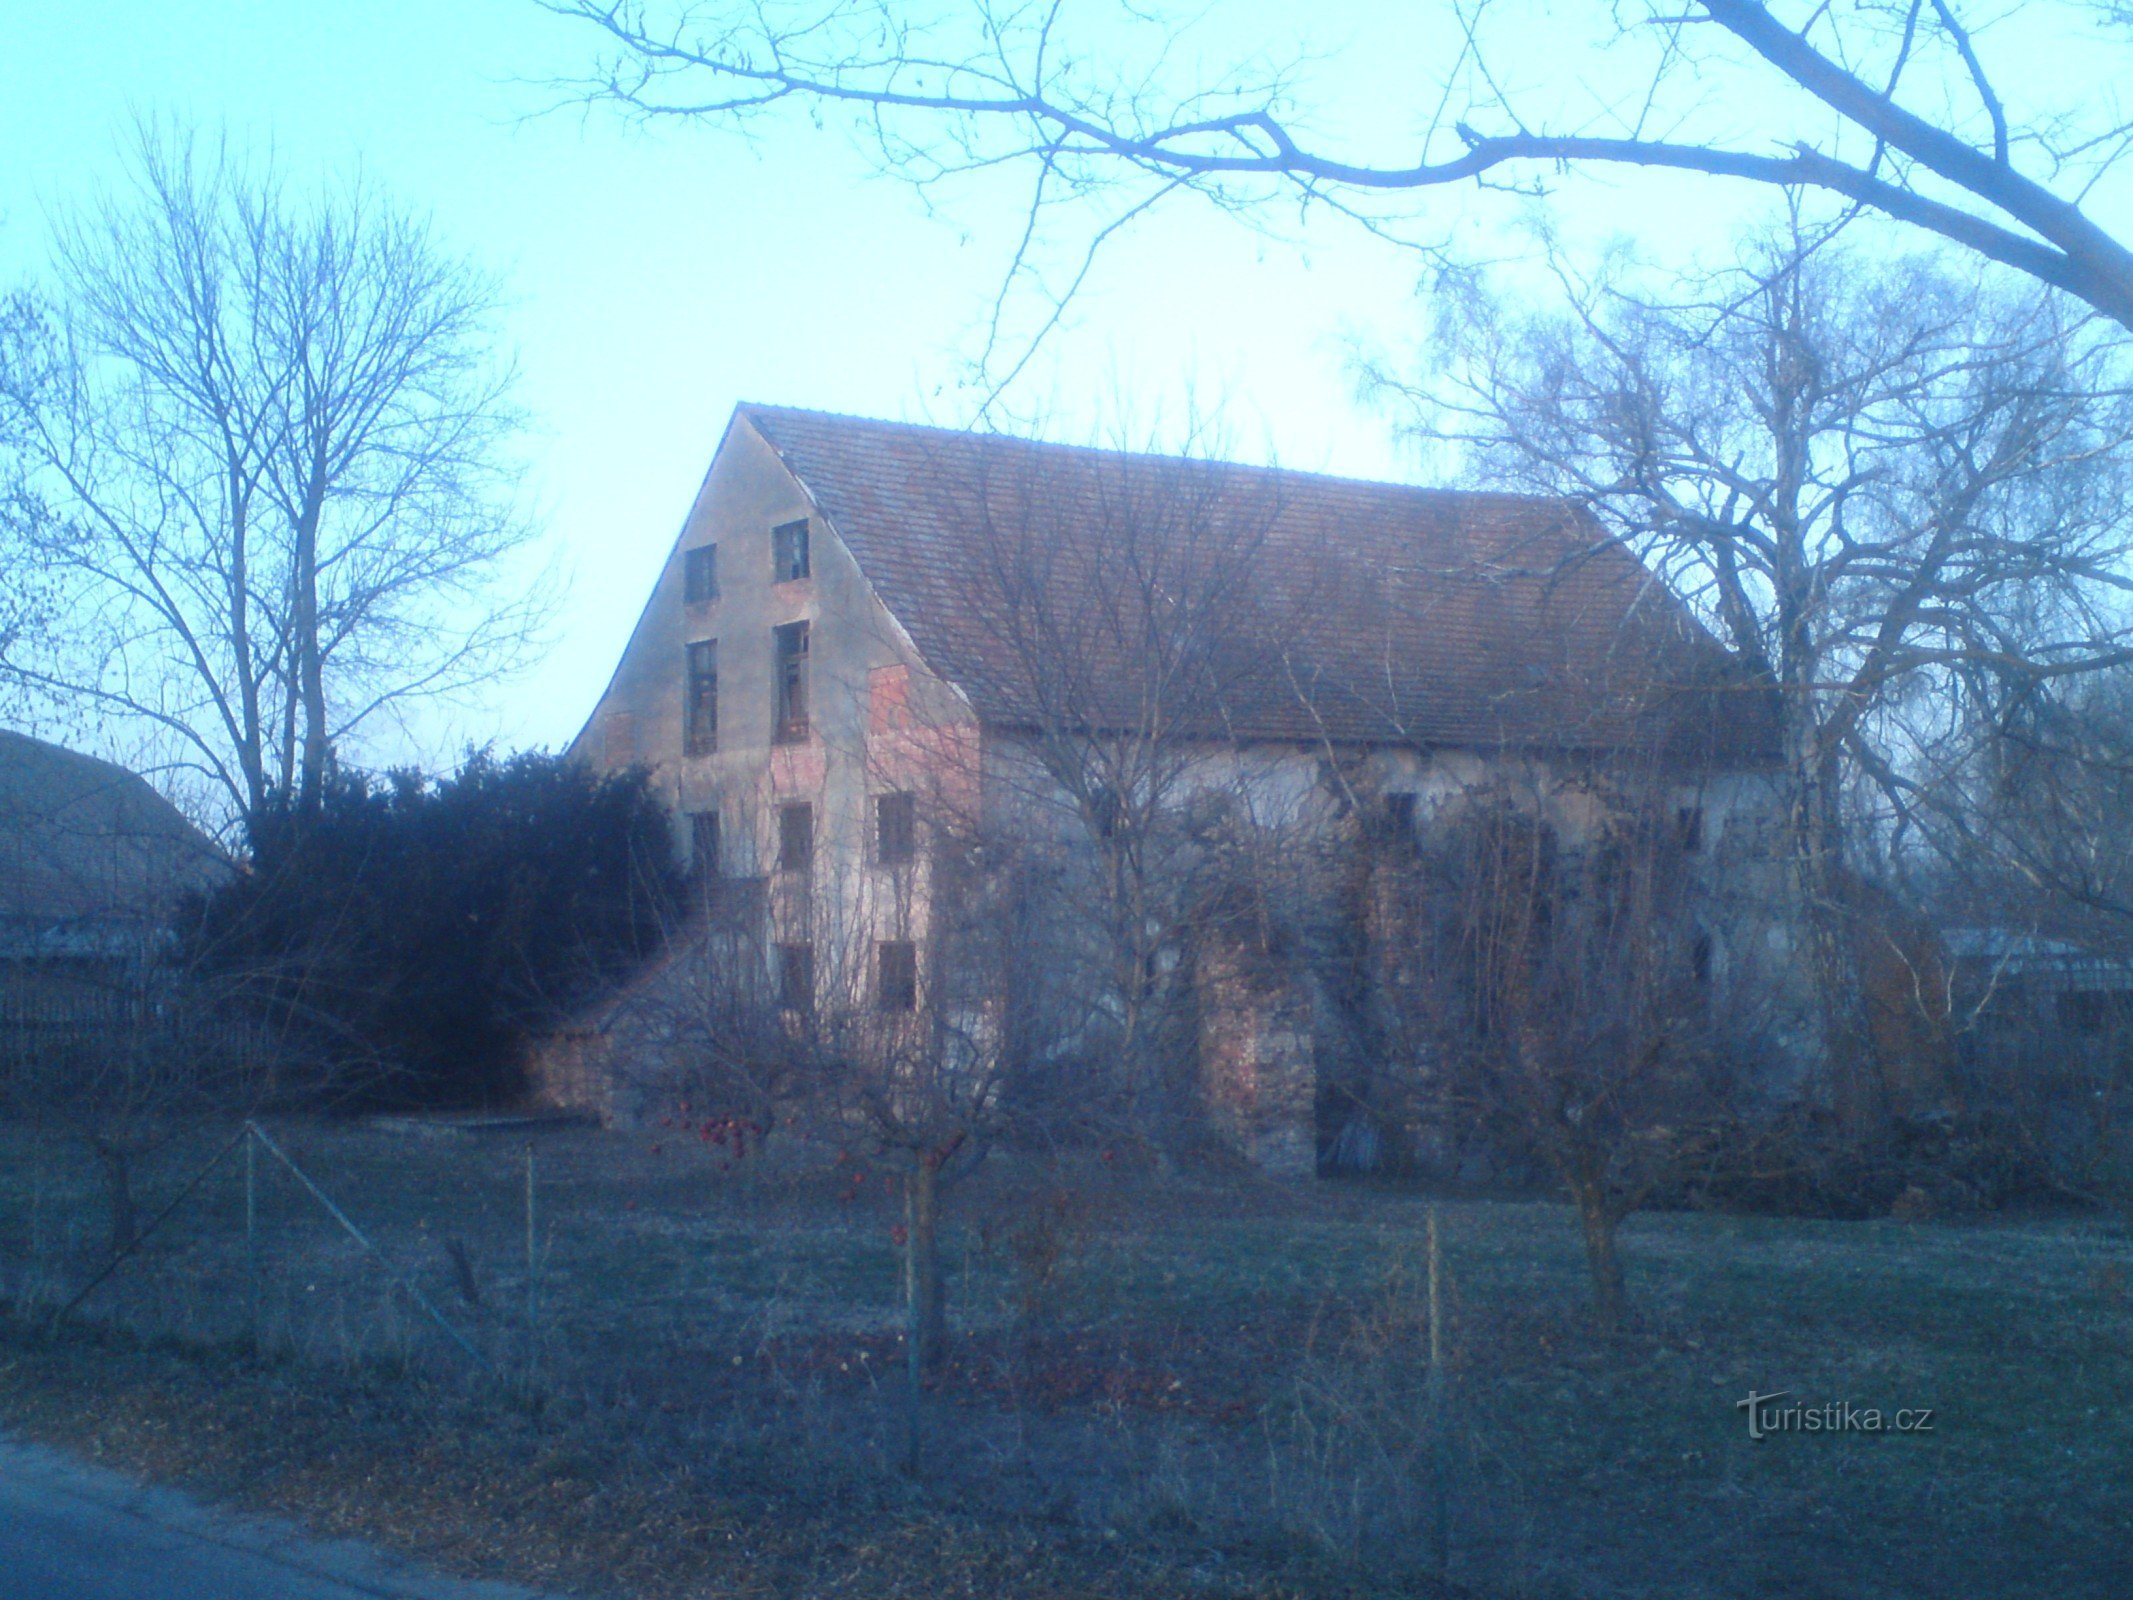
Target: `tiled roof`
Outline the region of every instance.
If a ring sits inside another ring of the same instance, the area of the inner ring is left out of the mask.
[[[15,932],[77,929],[85,924],[155,922],[169,916],[180,896],[205,886],[228,866],[225,856],[140,776],[115,765],[15,732],[0,729],[0,923]]]
[[[1071,713],[1097,721],[1134,718],[1153,687],[1153,663],[1173,651],[1165,692],[1186,719],[1241,738],[1491,747],[1614,748],[1628,742],[1733,762],[1767,762],[1776,750],[1771,691],[1736,674],[1726,654],[1642,564],[1565,501],[1403,486],[1254,467],[1071,447],[749,404],[739,410],[807,490],[932,668],[961,687],[986,721],[1028,725]]]

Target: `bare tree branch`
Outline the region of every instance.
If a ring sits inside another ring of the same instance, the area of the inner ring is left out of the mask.
[[[932,9],[868,0],[818,6],[661,4],[654,0],[537,0],[545,9],[594,28],[609,51],[594,70],[561,86],[574,99],[612,104],[632,115],[737,126],[787,102],[859,110],[886,164],[919,182],[1019,159],[1036,168],[1031,213],[1137,177],[1169,190],[1193,189],[1235,210],[1286,188],[1347,211],[1358,199],[1509,179],[1529,191],[1570,167],[1634,167],[1694,173],[1786,190],[1819,190],[1922,230],[2075,296],[2109,318],[2133,327],[2133,250],[2080,208],[2083,195],[2115,158],[2123,127],[2059,138],[2046,115],[2018,127],[1990,71],[1981,34],[1954,0],[1936,0],[1922,34],[1919,6],[1905,6],[1891,36],[1881,8],[1858,1],[1798,8],[1794,25],[1757,0],[1706,0],[1681,8],[1619,8],[1602,34],[1629,45],[1654,37],[1658,50],[1615,84],[1625,105],[1565,120],[1566,84],[1546,119],[1522,116],[1491,62],[1501,45],[1483,31],[1483,9],[1446,8],[1461,46],[1427,91],[1437,102],[1415,156],[1348,157],[1316,142],[1296,71],[1245,67],[1173,88],[1169,38],[1138,62],[1125,42],[1067,44],[1059,8],[976,1]],[[1700,114],[1705,79],[1736,107],[1761,99],[1773,119],[1788,116],[1781,87],[1836,117],[1834,132],[1812,117],[1750,135]],[[1963,84],[1990,125],[1989,149],[1975,147],[1957,125],[1912,109],[1911,85]],[[2016,158],[2029,147],[2052,162],[2048,181],[2023,172]],[[1522,11],[1501,24],[1506,36],[1529,37],[1542,21]],[[1878,50],[1888,62],[1871,84],[1860,72]],[[1117,39],[1129,39],[1137,15],[1120,13]],[[1940,48],[1925,62],[1926,33]],[[1473,84],[1454,110],[1460,80]]]
[[[510,448],[520,420],[493,334],[498,287],[359,182],[295,198],[273,172],[181,132],[141,128],[130,193],[106,197],[62,224],[54,308],[37,329],[18,328],[0,372],[0,416],[18,446],[22,480],[5,527],[17,568],[41,574],[59,612],[51,627],[0,638],[0,672],[21,691],[174,734],[240,817],[256,817],[276,796],[313,806],[333,747],[385,707],[477,683],[513,661],[541,616],[543,595],[504,597],[494,585],[534,531],[520,510]]]

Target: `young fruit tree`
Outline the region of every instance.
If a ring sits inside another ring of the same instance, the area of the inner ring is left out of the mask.
[[[1463,795],[1434,819],[1409,868],[1415,947],[1409,981],[1392,994],[1396,1038],[1429,1064],[1432,1093],[1493,1136],[1498,1148],[1536,1164],[1567,1194],[1578,1214],[1601,1329],[1613,1332],[1625,1316],[1628,1292],[1617,1237],[1622,1221],[1687,1172],[1743,1105],[1730,1048],[1746,1033],[1742,1017],[1723,1030],[1716,1022],[1712,942],[1698,921],[1699,894],[1678,813],[1659,784],[1596,780],[1559,792],[1509,779]],[[1597,805],[1601,820],[1573,830],[1562,825],[1565,795]]]
[[[620,1088],[640,1114],[747,1157],[774,1128],[830,1156],[851,1200],[884,1179],[901,1192],[901,1220],[892,1231],[903,1269],[906,1465],[919,1465],[923,1385],[947,1345],[949,1312],[940,1233],[946,1196],[999,1143],[1020,1131],[1010,1095],[1001,1002],[1017,952],[1000,884],[936,810],[911,851],[885,870],[841,867],[787,831],[776,870],[763,876],[698,878],[689,915],[668,936],[669,955],[619,1003],[610,1043]]]
[[[1308,583],[1269,584],[1270,533],[1283,507],[1278,482],[1195,458],[1204,440],[1196,427],[1181,459],[1119,450],[1100,454],[1024,448],[1004,459],[974,451],[969,471],[942,474],[942,516],[961,528],[970,558],[962,602],[988,653],[983,825],[1009,848],[1025,913],[1022,948],[1043,954],[1018,971],[1015,1023],[1030,1077],[1049,1070],[1060,1106],[1087,1116],[1095,1099],[1109,1094],[1121,1137],[1164,1162],[1180,1138],[1193,1002],[1185,951],[1204,929],[1211,821],[1253,811],[1236,753],[1238,725],[1289,693],[1274,667],[1311,600]]]
[[[820,705],[866,708],[864,727],[824,715],[825,779],[795,781],[741,753],[689,800],[705,817],[697,898],[664,963],[619,1001],[612,1057],[630,1095],[702,1129],[778,1126],[798,1144],[833,1148],[842,1167],[900,1187],[912,1387],[943,1346],[946,1292],[939,1247],[945,1197],[992,1149],[1085,1146],[1169,1160],[1182,1139],[1193,1063],[1188,963],[1207,841],[1194,816],[1236,786],[1227,712],[1238,684],[1270,675],[1255,566],[1273,511],[1270,482],[1197,462],[956,437],[940,442],[923,509],[954,543],[959,605],[941,651],[964,668],[952,691],[906,665],[868,668],[900,686],[890,697],[814,668]],[[867,660],[898,652],[895,631],[882,627]]]

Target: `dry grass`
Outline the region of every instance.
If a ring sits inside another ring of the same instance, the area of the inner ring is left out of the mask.
[[[896,1266],[887,1193],[828,1168],[732,1163],[673,1137],[571,1132],[539,1139],[543,1324],[534,1342],[523,1325],[522,1145],[291,1126],[283,1142],[497,1363],[497,1376],[476,1375],[282,1177],[263,1183],[265,1361],[249,1356],[238,1173],[218,1174],[58,1342],[36,1340],[28,1304],[91,1268],[103,1222],[83,1169],[0,1134],[0,1263],[13,1299],[0,1420],[474,1569],[595,1593],[859,1595],[1429,1592],[1426,1518],[1436,1447],[1421,1420],[1420,1201],[1351,1187],[1166,1184],[1090,1167],[982,1175],[950,1200],[955,1354],[930,1394],[928,1473],[916,1484],[895,1471]],[[2133,1593],[2127,1290],[2133,1251],[2122,1222],[2066,1216],[1974,1224],[1820,1223],[1670,1214],[1637,1219],[1624,1236],[1639,1325],[1605,1345],[1582,1333],[1582,1263],[1567,1215],[1554,1205],[1467,1202],[1445,1206],[1456,1377],[1449,1437],[1454,1583],[1480,1592],[1549,1595],[2099,1595]],[[1865,1405],[1935,1407],[1931,1435],[1748,1438],[1734,1402],[1751,1388]],[[206,1147],[195,1141],[143,1187],[150,1205]]]

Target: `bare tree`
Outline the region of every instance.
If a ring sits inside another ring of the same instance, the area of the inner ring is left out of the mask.
[[[0,592],[0,659],[8,659],[48,636],[52,613],[43,585],[17,563],[4,592]],[[0,529],[37,526],[45,510],[30,487],[22,452],[24,432],[19,418],[0,405]],[[35,305],[26,294],[13,294],[0,301],[0,392],[13,392],[35,361],[44,327]],[[13,700],[13,687],[0,678],[0,693]]]
[[[889,871],[827,859],[789,857],[773,876],[700,879],[692,922],[675,930],[667,960],[639,983],[612,1041],[617,1072],[637,1114],[659,1116],[743,1155],[779,1124],[798,1130],[803,1142],[835,1152],[839,1165],[901,1186],[908,1464],[918,1464],[923,1375],[940,1361],[949,1328],[940,1236],[945,1197],[1002,1139],[1030,1133],[1009,1094],[1004,1001],[1019,954],[1005,892],[1012,876],[991,870],[970,818],[930,809],[924,839]]]
[[[1855,777],[1898,820],[1935,801],[1940,789],[1897,714],[1971,669],[2035,684],[2126,660],[2125,592],[2133,530],[2123,510],[2133,424],[2117,343],[2055,298],[2012,294],[1911,261],[1877,266],[1794,221],[1793,227],[1749,241],[1738,267],[1649,289],[1624,266],[1587,278],[1557,262],[1562,308],[1516,313],[1475,293],[1444,319],[1439,376],[1411,384],[1381,374],[1385,391],[1412,403],[1416,431],[1469,448],[1483,468],[1529,488],[1573,496],[1693,605],[1752,673],[1778,687],[1785,762],[1790,776],[1788,848],[1813,937],[1835,1052],[1858,1059],[1869,1050],[1848,944],[1860,839],[1847,836],[1846,787]]]
[[[16,437],[25,475],[5,526],[11,569],[36,575],[66,627],[9,633],[0,668],[21,692],[144,729],[228,811],[256,817],[276,795],[312,807],[335,743],[381,716],[483,680],[512,659],[540,614],[539,584],[507,595],[498,580],[533,532],[518,503],[510,443],[519,421],[493,328],[500,297],[494,281],[439,246],[428,225],[355,180],[302,195],[271,169],[185,134],[143,127],[134,150],[131,187],[63,220],[52,304],[20,316],[0,380],[0,424]]]
[[[965,593],[972,624],[989,641],[988,827],[1017,836],[1014,867],[1048,961],[1024,970],[1017,1016],[1029,1071],[1048,1057],[1072,1064],[1074,1101],[1104,1078],[1132,1107],[1127,1122],[1159,1157],[1176,1122],[1177,1063],[1192,1047],[1177,1031],[1187,1008],[1188,944],[1208,931],[1202,883],[1212,824],[1252,804],[1237,751],[1270,697],[1285,694],[1270,669],[1306,600],[1289,574],[1269,582],[1267,537],[1282,508],[1278,483],[1199,460],[1115,452],[1094,455],[1029,448],[1002,467],[983,454],[970,474],[946,474],[944,517],[966,530],[973,559]]]
[[[1275,509],[1267,479],[1197,461],[958,440],[930,480],[964,598],[938,646],[962,694],[903,698],[871,717],[862,747],[837,751],[866,775],[858,852],[849,819],[816,811],[843,802],[834,788],[781,804],[769,859],[752,863],[766,790],[726,794],[721,812],[747,819],[722,847],[724,876],[701,881],[695,917],[669,940],[670,957],[625,1003],[610,1046],[626,1095],[714,1130],[781,1125],[901,1190],[913,1415],[919,1373],[942,1349],[947,1308],[939,1240],[945,1195],[993,1149],[1125,1144],[1170,1159],[1192,1059],[1189,946],[1202,934],[1211,802],[1240,791],[1229,713],[1241,684],[1265,677],[1264,586],[1253,564]]]
[[[1388,992],[1398,1040],[1429,1064],[1430,1093],[1492,1135],[1500,1148],[1535,1160],[1562,1186],[1578,1213],[1602,1329],[1614,1331],[1626,1310],[1626,1289],[1617,1236],[1620,1224],[1662,1188],[1681,1179],[1742,1104],[1728,1049],[1746,1036],[1745,1018],[1735,1016],[1731,1038],[1714,1026],[1713,943],[1697,917],[1698,888],[1663,778],[1645,762],[1555,785],[1520,780],[1508,764],[1495,782],[1461,796],[1432,821],[1402,878],[1411,947],[1392,953],[1403,977]],[[1563,794],[1603,808],[1597,826],[1563,827]]]
[[[571,90],[646,117],[744,126],[787,105],[852,110],[887,164],[921,182],[1019,160],[1031,171],[1031,219],[1014,270],[1028,269],[1038,213],[1057,202],[1103,198],[1109,219],[1092,225],[1092,250],[1139,212],[1182,190],[1243,210],[1282,193],[1397,229],[1414,194],[1459,184],[1539,194],[1567,168],[1656,168],[1832,196],[1848,208],[1875,211],[2064,290],[2112,320],[2133,326],[2133,248],[2083,207],[2116,170],[2133,130],[2105,97],[2084,100],[2082,74],[2039,83],[2040,61],[2113,59],[2126,45],[2126,8],[2086,2],[1989,10],[1953,0],[1770,6],[1750,0],[1576,8],[1444,0],[1415,32],[1412,100],[1396,153],[1342,150],[1324,131],[1334,110],[1358,95],[1301,46],[1285,61],[1257,41],[1180,39],[1181,21],[1120,6],[1084,11],[981,0],[930,7],[866,0],[828,4],[693,4],[675,0],[540,0],[598,30],[608,52]],[[2051,23],[2065,45],[2024,55]],[[1072,295],[1087,259],[1055,297]]]
[[[2019,921],[2070,917],[2122,938],[2133,933],[2133,718],[2133,679],[2121,668],[2054,683],[1992,673],[1967,696],[1955,801],[1935,811],[1932,841],[1943,858],[1969,860],[1972,883],[1984,876],[2003,913]]]
[[[1965,1101],[2007,1155],[2008,1177],[2086,1200],[2125,1195],[2124,1174],[2113,1165],[2133,1091],[2133,1002],[2124,980],[2133,940],[2133,688],[2124,668],[2044,683],[1987,672],[1967,675],[1940,743],[1942,803],[1921,814],[1919,836],[1897,865],[1910,868],[1915,893],[1935,910],[1954,944],[1945,1004],[1961,1047]]]

